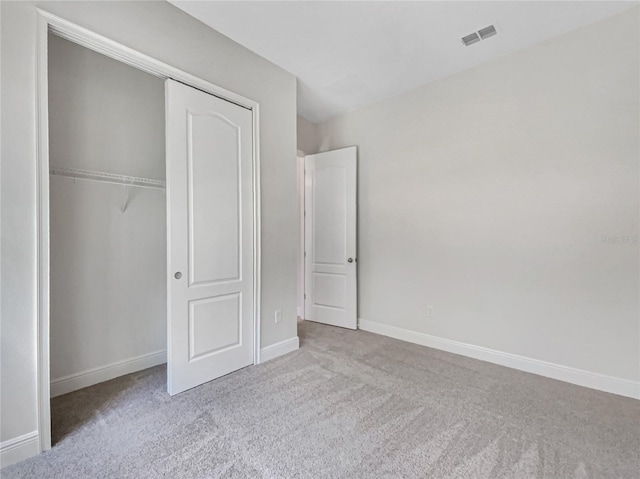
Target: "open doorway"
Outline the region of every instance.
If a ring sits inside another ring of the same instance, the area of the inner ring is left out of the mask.
[[[301,210],[300,218],[301,228],[301,253],[299,257],[299,291],[298,295],[299,317],[321,323],[357,330],[357,199],[357,147],[349,147],[298,158],[298,199]]]

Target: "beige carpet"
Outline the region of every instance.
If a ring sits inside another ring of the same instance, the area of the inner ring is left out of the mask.
[[[410,478],[640,478],[640,401],[599,392],[371,334],[304,322],[300,324],[301,350],[256,367],[250,367],[171,398],[165,391],[165,367],[156,367],[53,399],[52,410],[55,447],[45,454],[2,470],[2,478]]]

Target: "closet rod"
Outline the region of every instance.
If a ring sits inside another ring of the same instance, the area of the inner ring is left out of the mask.
[[[166,185],[165,181],[123,175],[73,168],[58,167],[50,166],[50,174],[68,177],[116,184],[128,186],[133,186],[146,188],[165,189]]]

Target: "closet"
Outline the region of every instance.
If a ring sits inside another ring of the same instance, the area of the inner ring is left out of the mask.
[[[254,363],[259,349],[257,283],[258,207],[254,115],[258,105],[228,91],[213,95],[205,90],[220,92],[218,87],[146,58],[140,59],[165,72],[139,70],[50,33],[48,39],[49,190],[50,246],[50,354],[51,398],[126,374],[167,362],[167,391],[171,396]],[[199,89],[171,78],[166,71],[200,85]],[[236,101],[225,99],[227,93]]]
[[[167,336],[167,248],[165,177],[165,88],[163,80],[54,35],[50,34],[48,46],[50,205],[50,368],[52,397],[138,370],[166,362]]]

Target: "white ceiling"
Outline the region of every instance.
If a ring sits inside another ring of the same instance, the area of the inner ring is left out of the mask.
[[[403,92],[605,18],[637,5],[639,2],[589,1],[564,1],[554,2],[532,1],[489,2],[481,1],[463,2],[425,1],[419,2],[379,1],[339,2],[309,1],[168,1],[213,28],[298,77],[298,113],[306,119],[318,123],[338,114]],[[497,25],[498,35],[468,47],[461,43],[461,37],[491,24]]]

